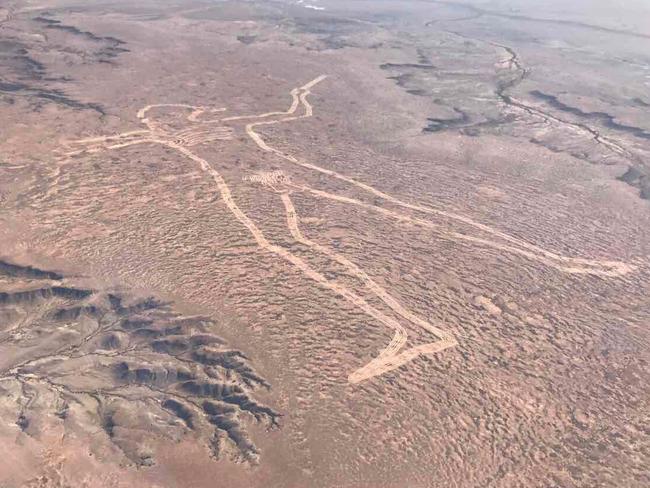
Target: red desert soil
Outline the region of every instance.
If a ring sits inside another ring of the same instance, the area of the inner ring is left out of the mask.
[[[645,5],[596,3],[588,8],[552,1],[539,6],[517,0],[506,3],[429,1],[342,2],[337,0],[257,2],[197,0],[143,1],[14,0],[0,7],[0,438],[0,487],[190,487],[373,488],[562,486],[644,487],[650,485],[649,387],[650,255],[650,99],[647,95],[650,31],[639,19],[650,14]]]

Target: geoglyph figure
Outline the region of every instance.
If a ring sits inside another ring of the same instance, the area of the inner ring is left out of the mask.
[[[291,104],[287,110],[256,115],[224,116],[225,109],[181,104],[155,104],[144,107],[137,112],[137,117],[143,125],[143,129],[114,135],[82,139],[68,143],[65,155],[69,157],[85,153],[112,150],[140,144],[159,144],[175,150],[181,156],[198,165],[213,181],[223,201],[232,214],[249,232],[261,250],[271,253],[301,271],[305,276],[352,304],[370,317],[393,331],[392,340],[374,359],[349,374],[348,381],[357,383],[400,367],[421,355],[434,354],[458,344],[456,338],[443,327],[411,312],[352,261],[328,247],[310,239],[300,230],[300,220],[291,198],[292,191],[306,192],[315,197],[370,209],[389,219],[406,222],[427,230],[432,230],[447,239],[468,242],[478,246],[488,247],[536,261],[563,273],[595,275],[605,277],[615,277],[632,271],[635,267],[621,262],[592,260],[561,255],[514,237],[462,215],[436,208],[403,201],[362,182],[334,171],[297,158],[272,146],[270,141],[256,131],[260,127],[312,117],[313,108],[308,99],[311,89],[327,77],[322,75],[291,91]],[[286,224],[294,240],[309,248],[334,260],[393,312],[392,317],[368,303],[358,291],[327,278],[325,270],[316,269],[301,258],[267,238],[258,226],[238,205],[230,188],[218,169],[190,149],[195,145],[233,140],[233,130],[226,124],[233,121],[246,121],[245,132],[261,151],[275,155],[284,165],[293,165],[329,176],[410,212],[404,213],[296,183],[283,170],[247,175],[244,180],[278,193],[286,215]],[[407,327],[422,328],[435,336],[437,341],[407,348]],[[431,215],[444,217],[477,231],[477,235],[459,231],[451,231],[427,219]],[[166,119],[155,115],[161,109],[181,109],[173,117]]]

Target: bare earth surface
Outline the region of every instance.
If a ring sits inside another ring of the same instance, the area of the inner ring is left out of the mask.
[[[8,0],[0,8],[0,487],[276,487],[280,488],[569,487],[650,487],[650,21],[650,8],[642,1],[610,2],[438,1],[285,1],[147,0],[143,1]]]

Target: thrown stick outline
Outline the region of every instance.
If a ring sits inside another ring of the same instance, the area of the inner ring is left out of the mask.
[[[515,253],[566,273],[595,275],[605,277],[621,276],[635,270],[634,266],[615,261],[601,261],[563,256],[509,235],[461,215],[431,207],[405,202],[350,177],[299,159],[270,146],[255,129],[262,126],[313,117],[313,108],[307,99],[313,87],[325,79],[324,74],[291,91],[292,103],[286,111],[269,112],[257,115],[245,115],[201,120],[203,114],[223,112],[224,108],[210,109],[206,107],[183,104],[149,104],[137,112],[137,117],[148,129],[107,136],[87,138],[69,142],[70,151],[65,154],[69,158],[81,154],[122,148],[140,144],[160,144],[175,150],[188,159],[198,164],[202,171],[211,176],[226,206],[240,223],[246,227],[259,247],[287,261],[309,278],[343,298],[395,332],[389,344],[370,362],[348,375],[349,383],[357,383],[395,369],[424,354],[434,354],[458,344],[453,334],[419,317],[405,308],[352,261],[330,249],[307,238],[300,229],[298,216],[290,196],[294,190],[310,193],[314,196],[363,207],[399,221],[406,222],[439,232],[444,238],[456,241],[460,240],[510,253]],[[187,148],[197,144],[231,139],[232,131],[224,125],[211,125],[248,119],[254,120],[245,125],[245,132],[262,151],[271,153],[292,164],[330,176],[343,181],[391,203],[418,213],[446,217],[508,242],[504,244],[456,231],[449,231],[432,222],[358,200],[295,184],[278,172],[269,177],[261,176],[247,179],[252,182],[262,183],[279,194],[285,210],[288,229],[295,241],[331,259],[346,268],[347,272],[359,280],[397,316],[433,334],[439,340],[404,350],[408,337],[406,330],[398,320],[388,316],[346,287],[330,280],[303,260],[286,249],[271,243],[256,225],[237,205],[224,178],[209,162]],[[171,133],[148,117],[149,110],[162,107],[179,107],[193,110],[186,120],[203,125]],[[295,115],[299,107],[305,109],[303,114]],[[281,183],[282,189],[275,188],[274,183]]]

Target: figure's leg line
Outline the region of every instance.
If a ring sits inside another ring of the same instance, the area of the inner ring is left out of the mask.
[[[281,196],[286,211],[288,227],[295,240],[331,258],[346,268],[351,275],[359,279],[362,283],[394,312],[398,315],[412,323],[432,333],[441,339],[450,334],[424,320],[406,309],[383,288],[379,285],[364,271],[354,263],[345,257],[305,237],[300,230],[297,213],[289,194],[284,192]]]
[[[395,320],[387,316],[378,310],[361,297],[343,286],[328,280],[325,276],[311,268],[305,261],[284,248],[271,244],[257,227],[234,202],[230,190],[222,176],[206,161],[182,146],[167,142],[166,145],[177,150],[190,159],[198,163],[203,170],[211,175],[217,186],[225,203],[238,220],[250,231],[260,248],[267,250],[283,258],[292,264],[310,278],[326,288],[341,296],[379,322],[394,330],[395,334],[387,347],[380,353],[380,357],[396,354],[406,344],[407,334],[404,328]]]

